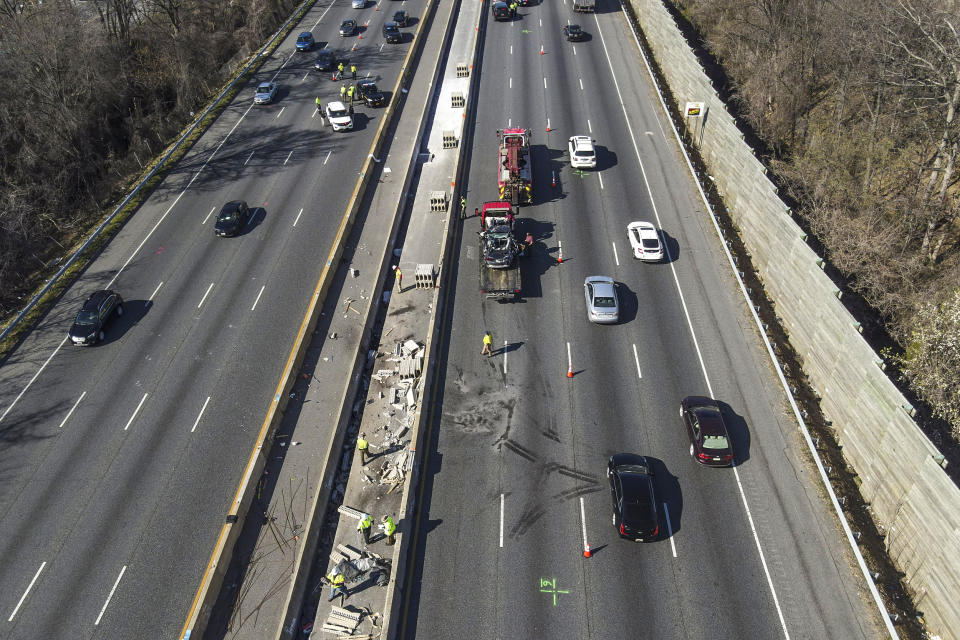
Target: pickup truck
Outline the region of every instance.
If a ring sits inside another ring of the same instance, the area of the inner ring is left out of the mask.
[[[595,0],[573,0],[573,11],[578,12],[587,13],[591,13],[595,11]]]

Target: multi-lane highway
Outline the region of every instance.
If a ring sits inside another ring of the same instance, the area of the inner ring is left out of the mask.
[[[320,0],[113,241],[0,370],[0,638],[173,638],[179,633],[268,406],[382,113],[358,105],[355,131],[333,134],[316,115],[315,98],[335,100],[340,85],[313,68],[314,53],[293,53],[297,33],[311,29],[320,47],[328,43],[389,91],[412,39],[408,32],[401,44],[385,45],[379,30],[393,12],[351,8],[350,2]],[[124,313],[108,330],[106,341],[92,348],[75,348],[64,340],[74,314],[91,290],[113,288],[125,298]],[[222,204],[239,198],[257,209],[251,221],[236,238],[215,238],[212,225]],[[269,78],[279,82],[278,99],[271,105],[253,106],[253,86]],[[350,16],[364,25],[363,38],[340,38],[338,24]],[[412,1],[384,5],[418,16],[423,3]]]
[[[524,301],[508,305],[480,301],[477,291],[476,219],[467,220],[461,233],[454,300],[447,317],[444,383],[435,407],[422,514],[418,526],[413,592],[403,627],[409,638],[871,638],[880,635],[876,614],[862,600],[836,524],[819,495],[777,382],[708,216],[703,209],[644,70],[634,38],[617,2],[601,0],[597,15],[575,16],[568,0],[552,0],[521,8],[517,21],[485,24],[475,142],[470,157],[469,208],[496,197],[496,130],[510,125],[534,130],[535,205],[521,209],[520,232],[532,231],[537,241],[532,256],[523,265]],[[654,461],[662,536],[656,543],[638,544],[619,539],[611,523],[612,507],[605,471],[608,456],[618,452],[644,454]],[[724,402],[737,463],[734,469],[704,468],[692,460],[678,413],[681,397],[708,394]],[[614,326],[590,325],[585,316],[583,281],[587,275],[611,275],[620,284],[621,322]],[[632,220],[649,220],[661,228],[670,259],[660,264],[642,264],[632,259],[625,229]],[[575,173],[565,159],[566,139],[575,134],[592,135],[598,147],[598,170]],[[567,43],[560,30],[570,20],[581,23],[591,37],[586,43]],[[491,359],[479,355],[484,331],[491,330],[497,351]],[[584,531],[594,553],[588,559],[582,555]],[[556,190],[549,185],[554,169],[561,178]],[[575,376],[568,377],[568,348]],[[564,261],[556,264],[561,242]]]

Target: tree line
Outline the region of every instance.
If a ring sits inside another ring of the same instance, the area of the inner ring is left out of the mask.
[[[812,231],[830,263],[879,315],[889,333],[903,348],[893,356],[914,391],[930,405],[935,415],[949,423],[955,439],[960,437],[960,196],[956,163],[960,144],[960,10],[957,0],[863,0],[853,3],[824,0],[677,0],[679,9],[694,27],[731,82],[732,98],[747,123],[767,147],[765,162],[772,167],[806,226]]]
[[[192,112],[201,110],[234,72],[237,64],[261,46],[300,3],[291,0],[0,0],[0,123],[0,315],[7,316],[19,309],[35,286],[53,272],[54,263],[75,245],[124,193],[149,160],[161,152],[192,119]]]

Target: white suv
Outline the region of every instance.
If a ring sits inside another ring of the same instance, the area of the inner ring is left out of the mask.
[[[568,150],[572,167],[577,168],[596,168],[596,156],[593,141],[589,136],[573,136],[569,138]]]
[[[334,131],[339,131],[352,130],[354,125],[351,110],[346,107],[342,102],[334,101],[327,104],[326,109],[326,116]]]

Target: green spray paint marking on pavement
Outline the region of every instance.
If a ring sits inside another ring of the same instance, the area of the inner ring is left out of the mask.
[[[561,590],[556,588],[556,579],[554,578],[549,579],[541,578],[540,581],[540,593],[548,593],[552,594],[553,602],[553,606],[557,606],[557,594],[569,594],[569,590]]]
[[[532,33],[532,31],[527,29],[521,29],[521,33],[523,34],[527,34]]]
[[[586,177],[587,177],[587,173],[580,169],[575,169],[572,173],[582,179]]]

